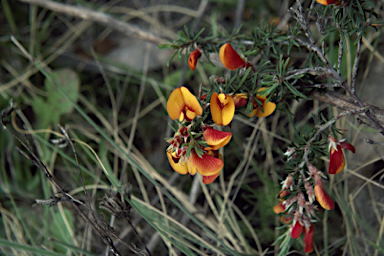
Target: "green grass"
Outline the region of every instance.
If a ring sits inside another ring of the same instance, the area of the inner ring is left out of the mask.
[[[279,183],[287,174],[284,164],[285,158],[282,154],[294,138],[295,132],[285,112],[279,110],[269,118],[249,119],[237,116],[228,130],[233,132],[232,140],[222,153],[225,161],[224,171],[212,185],[204,185],[200,176],[175,176],[166,159],[164,138],[172,136],[166,110],[166,101],[173,88],[185,83],[191,86],[197,95],[201,83],[207,86],[211,75],[225,75],[224,69],[208,63],[199,63],[194,73],[186,67],[184,55],[176,56],[167,67],[166,60],[153,69],[149,68],[149,62],[155,62],[149,50],[142,57],[141,66],[129,66],[92,49],[96,40],[106,37],[114,48],[127,37],[100,24],[61,14],[35,5],[3,0],[0,14],[0,109],[5,109],[12,98],[19,108],[5,118],[8,130],[0,131],[0,254],[11,255],[104,255],[108,249],[106,237],[110,237],[121,255],[133,255],[132,244],[145,253],[144,243],[153,255],[261,255],[266,253],[279,255],[279,244],[271,245],[287,229],[280,229],[280,217],[274,214],[272,207],[278,203]],[[350,255],[361,255],[362,241],[369,245],[376,256],[382,253],[383,220],[382,201],[377,200],[377,194],[383,187],[375,174],[365,173],[360,178],[359,169],[365,163],[347,154],[347,170],[327,184],[338,206],[335,210],[319,214],[315,230],[315,255],[339,255],[343,249]],[[207,37],[212,23],[215,35],[228,35],[232,32],[231,21],[235,16],[236,1],[211,1],[201,14],[196,11],[198,7],[186,1],[180,2],[181,8],[165,0],[162,5],[140,6],[131,3],[124,17],[119,10],[122,3],[97,1],[90,2],[72,1],[73,6],[82,6],[110,14],[114,17],[173,40],[178,31],[197,22],[197,31],[206,26],[202,36]],[[254,26],[286,12],[282,7],[259,1],[247,4],[242,33],[253,33]],[[314,128],[309,112],[316,113],[319,109],[329,116],[336,116],[339,112],[318,102],[302,100],[298,102],[290,101],[292,113],[303,118],[293,120],[299,132],[304,134]],[[118,218],[99,208],[100,199],[112,191],[123,194],[123,188],[128,184],[132,186],[131,192],[122,198],[132,207],[127,218]],[[349,130],[344,134],[352,143],[357,141],[366,127],[344,118],[336,127]],[[378,34],[368,30],[366,37],[369,41],[361,53],[368,67],[372,66],[374,54],[367,50],[370,46],[377,50],[379,42]],[[55,186],[38,167],[19,152],[17,146],[29,156],[35,154],[53,176],[59,187]],[[53,205],[34,205],[36,199],[46,200],[62,196],[60,189],[80,202],[72,203],[67,200]],[[369,194],[365,199],[371,207],[374,221],[368,223],[362,216],[365,212],[358,208],[362,200],[359,188]],[[70,144],[60,148],[61,143],[54,144],[49,140],[66,138],[56,124],[65,125],[74,144],[76,155]],[[350,79],[353,60],[346,58],[343,62],[343,76]],[[338,45],[328,43],[332,46],[327,56],[336,64]],[[292,244],[291,250],[303,251],[302,237]],[[295,52],[290,59],[304,62],[302,55],[307,53]],[[381,157],[375,157],[370,163],[380,164]],[[25,143],[25,149],[16,137]],[[354,57],[354,50],[347,53]]]

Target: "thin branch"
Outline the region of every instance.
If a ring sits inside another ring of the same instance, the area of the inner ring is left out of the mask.
[[[93,211],[80,201],[74,198],[62,189],[62,188],[53,178],[48,169],[40,159],[33,151],[32,147],[28,143],[26,144],[15,134],[7,128],[5,123],[4,118],[10,115],[16,108],[13,102],[14,101],[10,101],[10,105],[5,109],[0,112],[0,116],[2,128],[6,131],[10,133],[14,138],[18,140],[26,151],[22,150],[21,148],[17,147],[16,148],[19,152],[41,170],[51,183],[56,187],[58,192],[64,196],[71,204],[82,218],[91,225],[94,229],[99,235],[105,244],[109,246],[112,253],[116,256],[120,256],[120,254],[115,247],[112,240],[108,235],[107,231],[98,223],[103,222],[96,217]],[[79,207],[79,205],[85,206],[89,210],[93,212],[95,219],[91,220]],[[107,223],[104,224],[108,225]]]
[[[362,40],[362,36],[358,42],[356,52],[356,56],[354,62],[352,73],[351,91],[354,93],[355,93],[355,87],[356,79],[358,68],[360,57],[361,46]]]
[[[364,108],[354,109],[343,112],[337,116],[336,116],[323,125],[321,125],[317,132],[314,135],[307,143],[304,151],[303,160],[306,164],[309,164],[308,157],[309,152],[311,144],[312,144],[315,139],[329,127],[342,117],[346,116],[347,115],[354,115],[365,112],[366,111],[366,107],[362,107]]]
[[[302,87],[309,88],[318,88],[322,89],[329,88],[336,88],[341,87],[340,84],[336,83],[338,84],[300,84],[300,86],[295,86],[298,88]]]
[[[364,108],[365,106],[358,96],[356,95],[354,91],[330,64],[321,50],[317,44],[309,28],[308,22],[303,16],[303,9],[301,5],[299,0],[297,0],[298,5],[297,9],[291,7],[290,9],[291,13],[294,13],[293,17],[298,21],[302,28],[305,34],[310,41],[309,43],[297,38],[295,39],[299,44],[303,45],[309,49],[309,50],[314,51],[323,62],[330,72],[330,76],[339,81],[341,86],[350,94],[354,101],[358,104],[360,108]],[[365,114],[370,120],[378,131],[384,136],[384,128],[377,119],[374,114],[373,110],[367,108]]]
[[[310,93],[310,97],[335,106],[344,110],[357,109],[361,107],[349,97],[345,95],[343,95],[333,92],[322,93],[316,92]],[[384,110],[376,106],[367,103],[363,103],[366,107],[372,110],[379,123],[384,126]],[[363,122],[367,123],[371,120],[363,113],[357,115]]]
[[[56,2],[49,0],[18,0],[25,3],[34,4],[48,9],[57,12],[80,18],[85,20],[89,20],[103,25],[108,26],[115,30],[119,31],[129,36],[133,36],[152,43],[158,45],[168,43],[163,38],[152,33],[144,30],[134,25],[132,25],[117,19],[104,13],[88,9],[83,7],[73,6]]]
[[[373,140],[365,138],[365,142],[370,143],[368,144],[373,144],[384,145],[384,143],[382,142],[373,141]]]
[[[343,53],[343,49],[344,47],[342,37],[343,37],[342,30],[342,29],[338,21],[336,19],[336,26],[338,29],[340,37],[339,43],[338,58],[337,72],[340,76],[341,74],[341,65]]]
[[[237,3],[235,16],[234,27],[233,29],[235,30],[238,29],[242,22],[242,19],[245,6],[245,0],[238,0]]]
[[[292,70],[287,72],[287,76],[283,78],[285,79],[283,80],[288,80],[293,78],[295,76],[303,74],[312,73],[324,73],[329,74],[329,72],[327,68],[321,67],[317,67],[313,68],[307,68]]]

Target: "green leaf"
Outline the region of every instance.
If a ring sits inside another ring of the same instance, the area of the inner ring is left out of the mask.
[[[55,71],[51,73],[52,81],[45,79],[45,85],[47,93],[47,97],[46,100],[41,97],[35,97],[32,104],[32,107],[36,117],[36,128],[46,128],[50,125],[56,125],[59,121],[61,115],[70,113],[73,111],[73,107],[72,103],[62,96],[58,89],[59,86],[69,97],[72,101],[77,102],[78,96],[79,91],[80,81],[77,75],[73,70],[67,69],[60,69],[62,70]]]
[[[179,30],[178,34],[179,38],[183,39],[187,39],[187,37],[185,33],[183,31]]]
[[[171,44],[160,44],[158,47],[158,49],[170,49],[175,48],[175,46]]]
[[[308,99],[305,95],[300,92],[295,88],[288,82],[284,81],[284,83],[291,92],[296,96],[303,98]]]
[[[77,75],[77,73],[70,69],[61,69],[51,73],[52,81],[48,79],[45,80],[45,86],[49,95],[48,96],[48,102],[51,108],[61,114],[73,112],[73,106],[69,100],[62,96],[57,87],[60,87],[68,96],[73,102],[77,102],[79,90],[80,82],[79,78]]]
[[[196,41],[203,32],[204,32],[205,28],[203,27],[196,35],[193,40],[194,41]]]
[[[50,104],[40,97],[37,97],[33,99],[32,107],[36,117],[36,123],[35,127],[36,129],[47,128],[50,124],[54,124],[59,122],[60,113],[54,110],[50,105]]]
[[[369,240],[365,240],[369,243],[377,250],[382,254],[384,254],[384,249],[381,247],[377,245],[371,241]]]

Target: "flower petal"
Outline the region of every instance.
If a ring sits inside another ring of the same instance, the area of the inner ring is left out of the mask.
[[[225,68],[226,68],[230,70],[235,70],[242,67],[245,67],[246,63],[245,62],[237,53],[232,47],[229,43],[222,45],[219,52],[219,56],[221,61]]]
[[[222,125],[223,124],[222,119],[222,110],[220,104],[219,106],[218,93],[216,92],[214,92],[211,97],[210,102],[210,108],[213,121],[218,125]]]
[[[210,104],[210,108],[213,121],[218,125],[228,125],[232,120],[234,115],[235,109],[235,105],[233,100],[231,96],[223,93],[217,94],[217,92],[214,92],[211,97]]]
[[[188,109],[196,113],[196,115],[202,116],[202,108],[196,97],[185,87],[181,87],[180,89],[183,96],[184,102]]]
[[[206,142],[210,147],[209,148],[205,148],[206,150],[210,149],[213,150],[217,150],[222,147],[226,145],[231,140],[232,134],[231,132],[224,132],[217,130],[214,129],[210,127],[203,132],[203,135],[204,139]]]
[[[292,226],[291,234],[291,238],[296,239],[300,236],[303,231],[303,226],[297,221],[293,227]]]
[[[280,222],[287,224],[288,224],[292,221],[293,217],[292,216],[282,215],[280,219]]]
[[[197,170],[196,169],[192,164],[188,163],[186,163],[187,165],[187,169],[190,175],[194,176],[195,175]]]
[[[188,109],[185,114],[185,115],[188,120],[192,120],[196,117],[196,113]]]
[[[330,4],[334,4],[339,5],[340,3],[340,1],[338,0],[317,0],[315,1],[322,5],[326,6]]]
[[[228,100],[227,104],[223,107],[222,112],[222,120],[223,126],[228,125],[232,120],[234,116],[235,110],[235,105],[233,100],[231,96],[227,95],[228,96],[227,99]]]
[[[316,199],[322,207],[323,208],[327,210],[331,210],[334,209],[335,205],[334,201],[332,199],[328,194],[323,188],[322,184],[316,184],[314,190],[316,198]]]
[[[330,153],[329,172],[329,174],[337,174],[341,172],[344,168],[346,164],[345,162],[344,153],[343,153],[341,148],[340,145],[337,145],[337,150],[335,150],[332,146]]]
[[[265,96],[259,95],[259,92],[261,92],[266,89],[268,88],[266,87],[262,87],[258,89],[256,94],[256,98],[260,100],[261,101],[266,100],[267,98],[267,96],[263,95]]]
[[[310,229],[305,229],[304,241],[305,245],[304,251],[307,253],[311,253],[313,250],[313,242],[314,230],[314,226],[312,223],[310,227],[308,228]]]
[[[259,108],[256,109],[256,113],[255,114],[259,117],[266,117],[272,114],[276,108],[276,104],[272,102],[264,102],[262,108],[264,109],[262,110]]]
[[[354,146],[349,143],[345,142],[339,142],[340,147],[344,149],[350,150],[351,152],[355,153],[355,149]]]
[[[179,158],[175,158],[172,156],[172,152],[173,151],[169,150],[167,152],[167,157],[171,166],[174,170],[176,172],[183,175],[187,174],[189,172],[187,167],[187,163],[185,162],[180,163],[178,160],[180,160]]]
[[[195,49],[190,55],[188,60],[188,64],[191,70],[194,71],[198,60],[201,55],[201,52],[197,49]]]
[[[283,213],[285,211],[285,207],[283,205],[281,201],[279,204],[274,206],[273,209],[273,211],[277,214]]]
[[[278,197],[279,198],[281,199],[291,194],[290,191],[286,190],[283,190],[279,192]]]
[[[192,164],[197,170],[197,172],[204,176],[212,176],[220,172],[223,168],[224,164],[223,160],[214,157],[207,154],[202,155],[201,159],[196,153],[191,153],[189,160],[190,164]]]
[[[185,105],[183,95],[181,91],[181,88],[176,88],[171,94],[167,102],[167,111],[172,120],[179,119],[181,114],[184,109]]]
[[[210,184],[220,175],[221,171],[220,170],[217,174],[209,176],[203,176],[203,183],[206,184]]]
[[[248,98],[247,93],[239,93],[237,94],[236,94],[232,97],[235,105],[235,108],[242,107],[246,105],[247,105],[248,101]]]

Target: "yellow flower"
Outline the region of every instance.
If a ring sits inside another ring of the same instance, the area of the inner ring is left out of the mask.
[[[218,125],[222,125],[224,126],[229,124],[232,120],[234,115],[235,109],[235,105],[233,100],[231,96],[223,93],[218,94],[217,92],[214,92],[211,97],[210,102],[210,108],[213,121]]]
[[[253,111],[249,116],[249,117],[253,117],[255,115],[259,117],[266,117],[272,114],[276,108],[276,104],[272,102],[268,101],[266,96],[261,96],[256,93],[256,99],[262,103],[262,109],[259,107],[255,100],[253,100]],[[256,92],[259,92],[265,89],[266,89],[266,87],[262,87]]]
[[[177,119],[181,122],[185,119],[189,121],[193,120],[197,115],[200,116],[202,115],[202,108],[199,103],[196,97],[185,87],[181,87],[175,89],[171,94],[167,102],[167,110],[168,114],[173,120]]]

